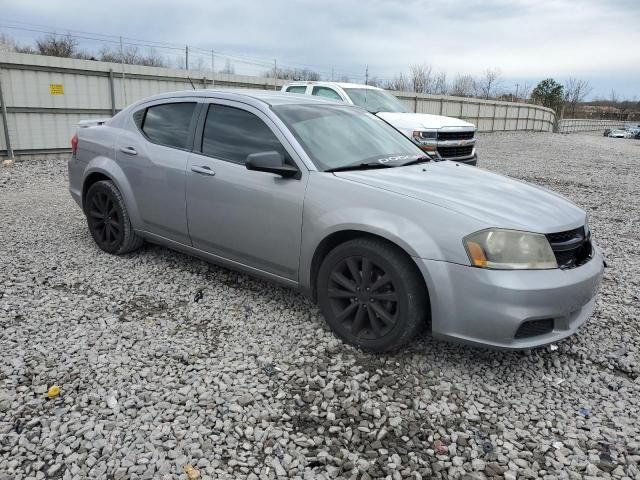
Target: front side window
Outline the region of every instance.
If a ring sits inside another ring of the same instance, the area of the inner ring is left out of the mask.
[[[286,91],[289,93],[295,93],[304,94],[306,91],[307,86],[291,86],[286,89]]]
[[[249,154],[271,151],[277,151],[287,158],[286,151],[271,129],[257,116],[244,110],[228,106],[211,104],[209,108],[205,123],[202,144],[202,152],[217,158],[237,163],[244,164]]]
[[[285,124],[305,150],[318,169],[327,170],[353,165],[378,163],[387,166],[394,166],[424,156],[423,152],[409,139],[379,118],[365,111],[351,106],[333,105],[292,105],[272,106],[273,110]]]
[[[342,99],[335,90],[327,87],[319,86],[314,86],[312,91],[312,95],[320,96],[331,99],[342,101]]]
[[[187,148],[187,143],[190,124],[192,119],[196,104],[195,102],[186,102],[184,103],[171,103],[152,106],[147,109],[143,119],[140,119],[137,111],[134,115],[134,120],[136,124],[141,120],[140,127],[149,140],[162,145],[184,149]]]
[[[386,112],[399,112],[403,113],[407,112],[405,106],[395,97],[387,92],[380,90],[360,88],[345,88],[346,93],[355,105],[362,107],[371,113]]]

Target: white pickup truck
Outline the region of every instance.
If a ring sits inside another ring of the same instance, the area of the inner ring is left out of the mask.
[[[475,133],[477,129],[475,125],[459,119],[431,114],[410,113],[398,99],[383,89],[365,85],[349,83],[308,81],[300,81],[287,84],[282,87],[283,92],[321,96],[360,106],[377,115],[416,142],[422,150],[429,152],[436,151],[442,158],[472,165],[477,165],[477,156],[475,146]]]

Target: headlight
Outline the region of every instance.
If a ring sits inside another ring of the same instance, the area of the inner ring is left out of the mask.
[[[510,270],[515,269],[552,269],[558,267],[555,256],[545,235],[512,230],[488,229],[466,236],[463,241],[472,265],[481,268]]]
[[[413,131],[413,139],[423,151],[435,151],[436,149],[437,131],[430,131]]]

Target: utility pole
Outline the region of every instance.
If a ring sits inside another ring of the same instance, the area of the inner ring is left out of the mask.
[[[274,90],[277,90],[277,62],[275,58],[274,59]]]
[[[331,80],[333,83],[334,79],[334,69],[332,66],[331,73]]]
[[[212,88],[215,88],[215,58],[214,51],[212,48],[211,55],[211,62],[212,82]]]
[[[185,50],[185,68],[188,72],[189,68],[189,50],[188,45],[186,45]]]
[[[122,92],[123,100],[124,104],[123,105],[123,109],[127,104],[125,78],[124,56],[123,41],[122,36],[120,36],[120,50],[121,58],[122,80]]]
[[[368,85],[368,75],[369,77],[368,70],[368,65],[366,66],[365,79],[365,85]]]
[[[519,97],[518,98],[519,85],[520,84],[516,83],[516,93],[515,95],[517,101]]]
[[[5,142],[7,154],[7,160],[14,160],[14,153],[11,144],[8,125],[6,104],[4,100],[2,91],[1,78],[0,81],[0,104],[1,112],[3,123]]]

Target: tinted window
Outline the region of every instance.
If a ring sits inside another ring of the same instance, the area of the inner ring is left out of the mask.
[[[196,103],[172,103],[148,107],[143,123],[142,129],[145,134],[151,141],[164,145],[180,148],[186,148],[190,123],[192,118]]]
[[[312,95],[314,95],[328,98],[342,101],[342,99],[335,90],[331,89],[331,88],[319,86],[315,86],[312,91]]]
[[[136,111],[133,115],[133,118],[134,122],[138,128],[142,129],[142,124],[143,122],[146,109]]]
[[[289,87],[285,90],[289,93],[297,93],[304,94],[306,90],[307,87],[305,86],[292,86],[290,87]]]
[[[252,113],[236,108],[220,105],[210,105],[206,119],[202,143],[202,152],[218,158],[244,164],[249,154],[268,151],[277,151],[287,158],[286,151],[272,131],[262,120]]]

